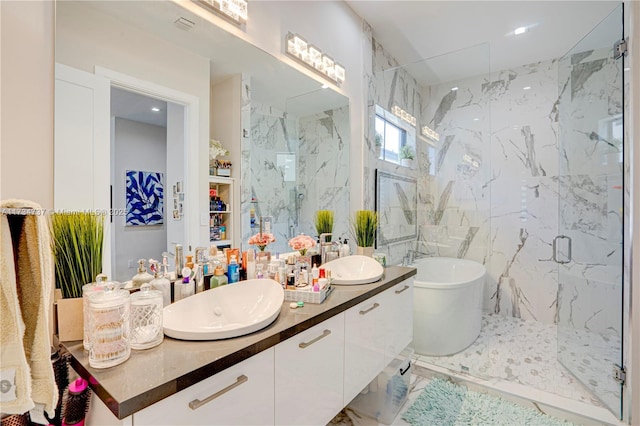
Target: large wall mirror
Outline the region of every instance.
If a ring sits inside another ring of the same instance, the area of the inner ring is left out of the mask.
[[[219,140],[229,151],[234,185],[229,222],[233,228],[230,245],[247,249],[247,238],[258,230],[255,226],[261,216],[269,218],[277,240],[271,251],[289,251],[286,240],[300,233],[315,235],[314,216],[317,209],[334,209],[336,220],[334,233],[346,236],[349,201],[349,122],[348,99],[258,48],[220,28],[206,15],[211,13],[192,2],[153,1],[112,2],[62,1],[56,3],[56,75],[54,208],[59,209],[115,209],[107,228],[104,270],[120,282],[130,279],[136,272],[138,258],[160,258],[163,251],[173,252],[175,244],[183,244],[186,251],[210,245],[209,186],[209,139]],[[125,216],[132,186],[144,187],[137,202],[162,194],[161,221]]]

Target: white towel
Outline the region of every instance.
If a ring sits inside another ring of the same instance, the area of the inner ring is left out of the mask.
[[[16,365],[16,400],[6,402],[2,400],[0,411],[4,413],[22,413],[29,410],[36,403],[44,404],[46,411],[50,417],[54,416],[58,397],[58,393],[50,357],[51,346],[49,328],[49,320],[50,300],[54,285],[52,256],[48,223],[45,215],[0,215],[2,239],[0,246],[1,252],[2,303],[3,313],[5,305],[10,314],[5,325],[5,315],[2,315],[2,359],[1,366],[3,373],[9,365]],[[35,203],[23,200],[10,200],[0,203],[0,208],[18,209],[27,208],[41,211],[41,207]]]

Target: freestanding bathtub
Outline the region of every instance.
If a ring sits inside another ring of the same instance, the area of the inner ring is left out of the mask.
[[[414,350],[421,355],[437,356],[450,355],[461,351],[471,345],[479,335],[481,327],[484,282],[486,271],[485,267],[477,262],[463,259],[438,257],[421,260],[413,265],[418,268],[414,283]]]

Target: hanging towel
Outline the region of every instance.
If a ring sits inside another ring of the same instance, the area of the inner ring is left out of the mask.
[[[46,217],[42,215],[1,215],[2,225],[3,272],[2,279],[3,294],[11,295],[17,298],[19,315],[23,323],[23,334],[20,326],[14,327],[15,333],[9,329],[6,338],[13,340],[22,334],[22,349],[28,365],[26,384],[16,384],[16,392],[24,387],[25,393],[24,397],[15,398],[18,404],[27,404],[42,403],[50,417],[54,416],[58,397],[58,393],[50,357],[49,311],[51,294],[53,290],[53,264],[48,223]],[[23,200],[11,200],[0,203],[0,208],[17,209],[31,209],[42,212],[41,207],[35,203]],[[14,271],[6,273],[8,280],[5,284],[4,266],[12,262],[6,259],[4,250],[7,245],[7,227],[11,246]],[[2,369],[5,369],[4,349],[5,345],[2,340]],[[3,288],[14,285],[15,294],[11,291]],[[4,400],[0,411],[6,412]],[[7,306],[13,304],[9,298]],[[4,323],[2,337],[5,338]],[[9,362],[13,359],[9,353]]]

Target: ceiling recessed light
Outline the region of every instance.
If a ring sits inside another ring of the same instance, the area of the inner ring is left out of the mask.
[[[459,89],[456,85],[456,87],[452,87],[451,90],[452,91],[457,91]]]
[[[527,27],[522,26],[524,27],[519,27],[514,30],[514,34],[516,35],[520,35],[525,33],[526,31],[527,33]]]
[[[153,107],[150,109],[154,112],[158,112],[162,111],[159,109],[161,108]]]
[[[479,121],[479,118],[474,118],[473,121]]]
[[[324,84],[320,87],[323,89],[327,89],[329,86],[328,84]]]
[[[529,90],[532,88],[530,86],[527,86],[523,87],[523,90]]]

